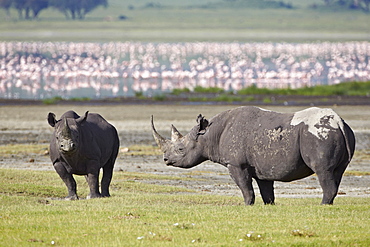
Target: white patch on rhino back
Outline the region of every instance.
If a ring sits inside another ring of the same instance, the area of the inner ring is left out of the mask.
[[[318,138],[322,140],[327,139],[331,130],[337,130],[338,128],[343,129],[343,123],[341,119],[338,114],[331,109],[327,108],[322,109],[317,107],[313,107],[295,113],[291,121],[291,125],[295,126],[301,123],[303,123],[308,126],[308,131],[314,135]]]
[[[269,110],[259,107],[256,107],[262,111],[268,112],[272,112],[273,111]]]

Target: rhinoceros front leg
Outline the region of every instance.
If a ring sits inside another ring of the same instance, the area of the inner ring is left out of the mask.
[[[56,171],[67,187],[68,191],[68,196],[64,199],[69,200],[78,200],[78,197],[76,192],[77,188],[76,182],[71,173],[70,173],[66,170],[65,165],[61,162],[57,162],[53,164],[53,165]]]
[[[248,172],[247,169],[242,169],[242,168],[238,166],[228,165],[227,167],[229,171],[230,175],[241,190],[243,195],[245,204],[248,205],[253,205],[255,201],[255,196],[252,184],[252,178]]]

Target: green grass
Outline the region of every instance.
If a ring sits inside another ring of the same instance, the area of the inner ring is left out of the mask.
[[[366,82],[348,82],[332,85],[323,85],[294,89],[288,88],[280,89],[258,88],[255,86],[251,86],[240,90],[233,94],[222,89],[212,87],[210,88],[196,87],[192,93],[189,89],[176,89],[170,94],[177,95],[181,95],[190,101],[195,102],[230,102],[228,103],[237,102],[248,102],[257,100],[254,96],[259,95],[263,96],[262,102],[266,104],[272,103],[274,101],[268,96],[281,95],[315,96],[320,96],[324,97],[329,96],[370,96],[370,81]]]
[[[367,82],[353,82],[341,83],[333,85],[321,85],[317,86],[294,89],[286,88],[288,89],[279,89],[257,88],[256,86],[252,86],[247,88],[242,89],[236,93],[243,95],[291,95],[314,96],[333,96],[338,95],[361,96],[370,96],[370,81]]]
[[[121,155],[129,156],[142,155],[160,155],[162,154],[158,147],[149,145],[132,145],[124,149],[126,150],[123,152],[121,152]]]
[[[44,155],[45,153],[48,149],[49,145],[47,144],[12,144],[8,145],[0,145],[0,157],[5,157],[13,155],[24,155],[33,154]]]
[[[197,93],[223,93],[224,91],[223,89],[216,87],[211,87],[207,88],[199,86],[197,86],[194,88],[194,92]]]
[[[290,199],[278,198],[276,206],[264,206],[259,197],[256,205],[249,207],[243,206],[241,197],[220,196],[199,194],[179,187],[149,185],[133,179],[129,173],[118,172],[114,174],[110,198],[74,201],[54,200],[49,198],[63,197],[65,190],[64,185],[56,173],[50,172],[0,169],[0,232],[0,246],[177,246],[338,246],[368,246],[370,242],[370,217],[369,198],[355,198],[341,197],[336,199],[334,206],[321,206],[319,198]],[[80,178],[78,182],[79,186],[84,179]]]
[[[63,100],[63,98],[59,96],[57,96],[55,97],[49,98],[42,100],[42,103],[46,105],[51,105],[56,104],[61,101]]]

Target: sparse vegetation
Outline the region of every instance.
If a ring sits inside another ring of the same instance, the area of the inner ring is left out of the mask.
[[[147,145],[132,145],[132,146],[121,148],[121,154],[127,156],[127,155],[131,156],[138,155],[160,155],[162,154],[160,150],[155,146]]]
[[[7,156],[16,155],[35,154],[43,155],[48,149],[48,144],[12,144],[10,145],[1,145],[0,152],[0,156],[4,157]]]
[[[223,93],[225,90],[222,89],[217,87],[211,87],[207,88],[199,86],[196,86],[193,91],[196,93]]]
[[[370,81],[366,82],[349,82],[332,85],[322,85],[295,89],[287,88],[280,89],[258,88],[254,85],[235,92],[235,94],[231,92],[227,92],[223,89],[214,87],[209,88],[197,87],[192,92],[188,88],[182,89],[174,89],[171,93],[165,94],[165,93],[152,96],[152,97],[145,96],[143,92],[135,92],[135,98],[143,100],[166,101],[174,98],[170,96],[181,96],[181,100],[186,100],[194,102],[207,102],[211,101],[216,102],[226,102],[230,103],[235,102],[249,102],[256,101],[256,95],[264,96],[261,101],[266,104],[275,103],[274,96],[281,95],[285,95],[289,96],[293,95],[300,96],[320,96],[324,97],[328,96],[366,96],[370,97]],[[56,104],[61,101],[82,102],[89,101],[92,99],[87,97],[79,98],[74,98],[66,100],[58,96],[48,99],[42,100],[43,103],[47,105],[52,104]],[[114,101],[119,102],[119,97]],[[325,98],[320,100],[325,102]]]
[[[185,88],[179,89],[181,88],[177,89],[177,88],[173,90],[172,93],[173,95],[177,95],[177,96],[183,93],[189,93],[191,92],[189,88]]]
[[[255,86],[248,87],[240,90],[237,93],[241,95],[291,95],[314,96],[330,96],[339,95],[362,96],[370,96],[370,81],[366,82],[351,82],[341,83],[333,85],[323,85],[293,89],[288,88],[284,89],[280,89],[258,88]]]
[[[63,100],[63,98],[59,96],[54,97],[50,98],[49,98],[42,100],[43,104],[48,105],[56,104],[61,101]]]
[[[333,206],[317,206],[318,198],[304,198],[296,199],[280,198],[276,206],[265,206],[260,203],[250,207],[244,206],[238,197],[206,195],[180,187],[144,184],[140,179],[174,179],[169,176],[138,174],[123,172],[116,172],[113,178],[110,198],[73,201],[56,200],[66,195],[63,183],[55,172],[0,169],[0,201],[0,229],[2,229],[2,245],[9,246],[48,245],[63,246],[186,246],[194,245],[207,246],[243,246],[251,244],[258,246],[274,245],[279,246],[324,246],[349,245],[366,246],[370,244],[370,237],[366,233],[370,231],[370,212],[368,208],[369,198],[338,198]],[[81,176],[77,180],[80,190],[87,191],[85,179]]]
[[[166,96],[165,94],[158,94],[154,96],[153,95],[153,99],[156,101],[165,101],[167,97]]]

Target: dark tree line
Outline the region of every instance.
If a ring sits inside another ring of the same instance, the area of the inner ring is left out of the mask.
[[[327,6],[332,6],[337,5],[342,6],[346,8],[353,9],[358,9],[363,10],[367,12],[369,12],[369,10],[370,0],[323,0]]]
[[[44,9],[51,7],[56,9],[63,13],[67,19],[84,19],[87,14],[92,11],[99,6],[107,7],[108,3],[108,0],[0,0],[0,8],[4,9],[9,17],[10,15],[10,9],[16,9],[18,13],[19,19],[32,19],[37,18],[40,12]]]
[[[325,6],[329,8],[338,8],[349,9],[362,10],[366,12],[370,12],[370,0],[321,0],[325,3],[321,6],[316,3],[311,5],[311,7],[318,8]],[[231,5],[238,6],[262,7],[277,8],[295,8],[291,2],[295,1],[279,0],[222,0],[226,2]]]

